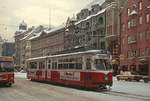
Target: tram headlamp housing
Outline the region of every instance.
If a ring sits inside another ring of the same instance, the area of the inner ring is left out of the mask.
[[[105,74],[104,80],[108,80],[108,76],[106,75]]]

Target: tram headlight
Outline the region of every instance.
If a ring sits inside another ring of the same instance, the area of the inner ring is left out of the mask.
[[[108,80],[108,76],[106,74],[104,78],[106,80]]]

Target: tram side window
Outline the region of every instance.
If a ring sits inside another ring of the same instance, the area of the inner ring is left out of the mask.
[[[89,70],[91,69],[91,62],[90,58],[87,58],[86,63],[86,69]]]
[[[69,65],[69,69],[74,69],[75,68],[75,64],[71,63]]]
[[[62,64],[58,64],[58,69],[62,69]]]
[[[48,69],[51,69],[51,60],[49,60],[48,63]]]
[[[39,69],[44,69],[45,67],[45,62],[43,61],[41,62],[39,62]]]
[[[30,62],[30,69],[36,69],[37,67],[37,63],[35,62]]]
[[[82,64],[80,63],[76,63],[76,69],[82,69]]]
[[[68,69],[68,64],[67,63],[65,64],[64,65],[63,69]]]
[[[57,69],[57,62],[53,62],[52,65],[52,69]]]

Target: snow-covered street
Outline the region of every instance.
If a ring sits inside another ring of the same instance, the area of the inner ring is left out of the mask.
[[[117,81],[116,79],[114,79],[114,83],[112,89],[109,91],[94,91],[79,89],[61,86],[59,86],[48,84],[36,82],[33,82],[26,79],[26,73],[15,73],[15,77],[16,77],[15,83],[11,88],[3,87],[0,88],[0,101],[150,101],[150,81],[149,83],[137,82]]]

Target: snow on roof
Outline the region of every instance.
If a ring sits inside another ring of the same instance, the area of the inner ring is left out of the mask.
[[[54,32],[63,28],[65,28],[65,26],[67,25],[63,24],[59,26],[49,30],[44,30],[44,32],[49,34],[50,33]]]
[[[27,31],[25,30],[18,30],[17,32],[16,30],[15,36],[17,36],[22,34]]]
[[[28,61],[42,59],[47,58],[51,58],[64,56],[75,55],[81,54],[94,53],[98,53],[102,55],[106,55],[106,53],[104,53],[104,50],[86,50],[88,51],[78,52],[73,53],[63,54],[55,55],[45,56],[33,58],[28,59]]]
[[[40,32],[35,34],[30,38],[27,40],[31,40],[39,37],[42,33],[42,31]]]
[[[83,8],[84,9],[91,9],[92,6],[97,4],[102,5],[103,2],[104,4],[105,0],[93,0],[92,2]]]
[[[91,18],[103,13],[106,11],[106,8],[105,8],[101,10],[96,14],[88,16],[87,18],[79,21],[74,24],[77,25],[78,24]]]
[[[34,30],[30,31],[30,32],[26,34],[26,36],[19,40],[23,40],[29,37],[35,30]]]
[[[150,6],[147,6],[147,8],[150,8]]]
[[[129,15],[131,16],[132,15],[136,15],[137,13],[134,9]]]
[[[111,4],[115,4],[117,3],[113,2],[112,3],[107,5],[107,7],[101,10],[97,13],[89,16],[86,18],[82,20],[77,21],[75,24],[76,25],[91,18],[103,13],[109,8],[113,5]]]

